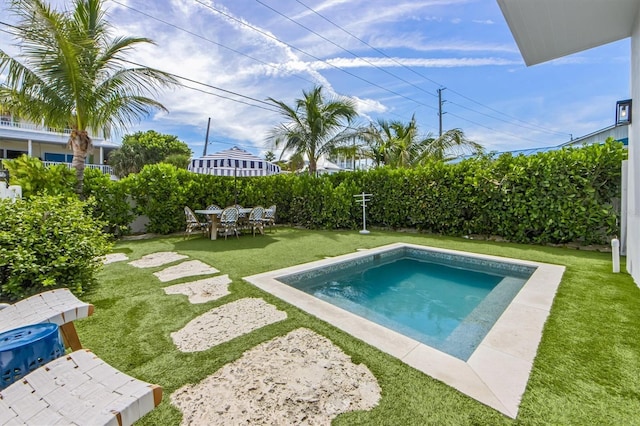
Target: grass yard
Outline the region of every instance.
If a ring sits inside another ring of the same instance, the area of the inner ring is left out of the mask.
[[[213,241],[199,237],[173,237],[119,242],[114,251],[126,253],[132,261],[153,252],[174,251],[212,265],[231,278],[230,295],[209,303],[192,305],[185,296],[165,295],[162,287],[199,278],[193,277],[162,284],[152,273],[164,268],[137,269],[125,262],[109,263],[99,275],[99,284],[81,298],[95,305],[95,314],[75,323],[82,343],[111,365],[137,378],[161,385],[164,389],[163,403],[139,423],[150,425],[178,425],[182,414],[169,404],[169,395],[183,385],[200,381],[257,344],[304,326],[327,337],[349,355],[355,363],[364,363],[376,377],[383,392],[378,406],[372,411],[345,413],[333,422],[338,425],[495,425],[506,424],[541,425],[625,425],[640,424],[640,290],[626,273],[612,274],[610,254],[577,250],[379,231],[363,236],[354,231],[313,231],[279,228],[277,232],[255,237],[248,236]],[[513,420],[406,365],[384,353],[244,282],[241,277],[394,242],[403,242],[564,265],[566,270],[549,317],[517,419]],[[287,312],[289,318],[202,352],[184,353],[177,350],[169,335],[197,316],[213,308],[243,297],[259,297]]]

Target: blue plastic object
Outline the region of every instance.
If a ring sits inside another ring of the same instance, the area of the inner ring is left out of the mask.
[[[32,371],[56,358],[64,355],[64,348],[57,324],[44,323],[21,327],[0,334],[0,390],[23,377]]]

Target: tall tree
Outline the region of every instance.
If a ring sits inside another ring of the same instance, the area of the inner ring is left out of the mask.
[[[365,142],[363,148],[363,154],[374,161],[374,166],[385,165],[393,167],[411,167],[434,160],[439,161],[446,161],[467,153],[478,154],[483,152],[483,147],[479,144],[466,138],[461,129],[452,129],[444,133],[439,137],[433,137],[430,133],[426,136],[420,136],[414,115],[409,123],[394,121],[378,120],[377,124],[370,124],[362,133],[362,138]]]
[[[168,162],[182,168],[183,164],[187,164],[192,152],[186,143],[181,142],[176,135],[161,134],[152,130],[145,132],[137,132],[131,135],[126,135],[120,148],[110,153],[108,161],[113,168],[115,174],[119,177],[124,177],[131,173],[138,173],[146,164],[154,164],[162,162]]]
[[[411,167],[421,151],[421,145],[422,141],[419,137],[415,117],[414,116],[408,124],[400,121],[390,121],[379,119],[376,125],[371,124],[369,128],[365,130],[363,139],[366,141],[369,155],[377,165],[384,164],[393,167]]]
[[[151,98],[160,88],[172,85],[175,81],[169,74],[145,66],[131,67],[125,59],[126,52],[141,44],[153,43],[151,39],[138,37],[110,36],[110,29],[101,0],[75,0],[73,10],[58,12],[43,0],[12,0],[10,9],[20,21],[11,30],[20,48],[19,53],[14,58],[0,48],[0,75],[6,74],[6,79],[0,87],[0,104],[17,116],[56,129],[71,129],[68,143],[74,154],[72,164],[78,177],[77,192],[81,193],[86,157],[91,147],[89,132],[106,132],[117,127],[125,127],[156,109],[166,110],[162,104]]]
[[[462,130],[457,128],[446,131],[439,137],[428,135],[426,139],[422,142],[422,151],[418,159],[418,163],[422,163],[431,159],[446,161],[467,154],[478,155],[484,152],[483,146],[471,140],[467,139]]]
[[[282,155],[288,152],[294,154],[305,155],[308,161],[308,173],[315,175],[317,168],[317,162],[320,156],[328,154],[337,146],[352,140],[355,130],[348,127],[357,114],[355,103],[350,99],[338,97],[331,99],[326,99],[322,92],[322,86],[316,86],[310,91],[303,91],[303,98],[295,100],[294,106],[290,106],[283,102],[272,98],[268,98],[279,110],[281,114],[287,121],[274,128],[269,135],[269,139],[275,144],[276,148],[283,147]]]

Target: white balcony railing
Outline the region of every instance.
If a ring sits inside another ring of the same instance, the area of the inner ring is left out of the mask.
[[[99,169],[102,173],[109,174],[112,176],[114,176],[113,170],[111,166],[106,165],[92,164],[85,164],[85,168],[94,169]],[[71,163],[58,162],[50,161],[43,161],[42,163],[46,166],[56,165],[59,164],[63,164],[67,166],[67,167],[71,169],[72,167]]]
[[[72,129],[67,129],[61,130],[30,123],[21,122],[13,121],[6,119],[3,116],[0,120],[0,126],[14,128],[29,130],[42,131],[55,133],[70,134]]]

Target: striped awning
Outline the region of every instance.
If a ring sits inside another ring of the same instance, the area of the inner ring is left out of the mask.
[[[267,176],[281,173],[280,167],[235,146],[233,148],[216,153],[191,160],[187,170],[197,173],[221,176],[235,176],[239,177],[258,176]]]

